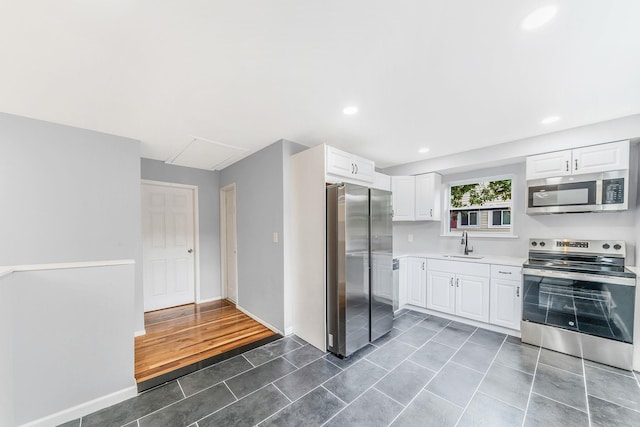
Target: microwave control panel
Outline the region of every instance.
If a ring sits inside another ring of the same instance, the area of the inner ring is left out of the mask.
[[[603,179],[602,200],[602,204],[620,204],[624,203],[624,178],[614,178],[612,179]]]

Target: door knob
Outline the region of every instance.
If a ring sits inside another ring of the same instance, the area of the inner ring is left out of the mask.
[[[193,252],[193,248],[192,250],[191,248],[187,250],[188,253],[192,253]]]

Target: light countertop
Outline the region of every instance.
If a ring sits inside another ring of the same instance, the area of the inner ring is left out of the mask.
[[[456,253],[449,254],[427,253],[407,253],[405,254],[393,254],[396,258],[409,256],[426,258],[456,261],[469,262],[487,264],[507,265],[512,266],[521,266],[527,259],[523,257],[515,257],[501,256],[476,254],[471,254],[468,256]]]

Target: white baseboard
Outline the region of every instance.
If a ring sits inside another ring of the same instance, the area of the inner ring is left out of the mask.
[[[196,303],[198,304],[210,302],[220,300],[224,298],[222,296],[218,296],[216,297],[204,299],[199,299]]]
[[[294,328],[292,327],[287,327],[289,328],[285,328],[285,336],[288,336],[293,334],[294,332]]]
[[[238,305],[236,305],[236,308],[253,319],[262,324],[271,330],[281,335],[285,335],[284,333],[277,328],[265,321],[254,315],[245,309]]]
[[[20,427],[45,427],[56,426],[61,424],[81,417],[116,404],[137,395],[137,388],[135,385],[112,393],[55,413],[27,423]]]
[[[135,331],[134,333],[134,337],[142,336],[146,335],[146,329],[142,329],[144,330]]]

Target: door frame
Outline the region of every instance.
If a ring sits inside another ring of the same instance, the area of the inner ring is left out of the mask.
[[[220,188],[220,231],[221,253],[221,294],[223,299],[227,299],[227,289],[228,285],[227,274],[227,242],[226,231],[227,227],[226,204],[226,193],[230,191],[234,191],[236,198],[236,246],[237,244],[237,191],[236,184],[235,182]],[[236,256],[236,306],[240,306],[239,291],[239,282],[237,279],[237,253]]]
[[[200,274],[200,262],[199,251],[200,247],[199,240],[199,215],[198,186],[196,185],[182,184],[155,180],[141,179],[141,185],[147,185],[165,187],[187,189],[192,191],[193,208],[194,240],[194,249],[195,253],[194,260],[194,280],[195,296],[194,300],[196,304],[201,303]]]

